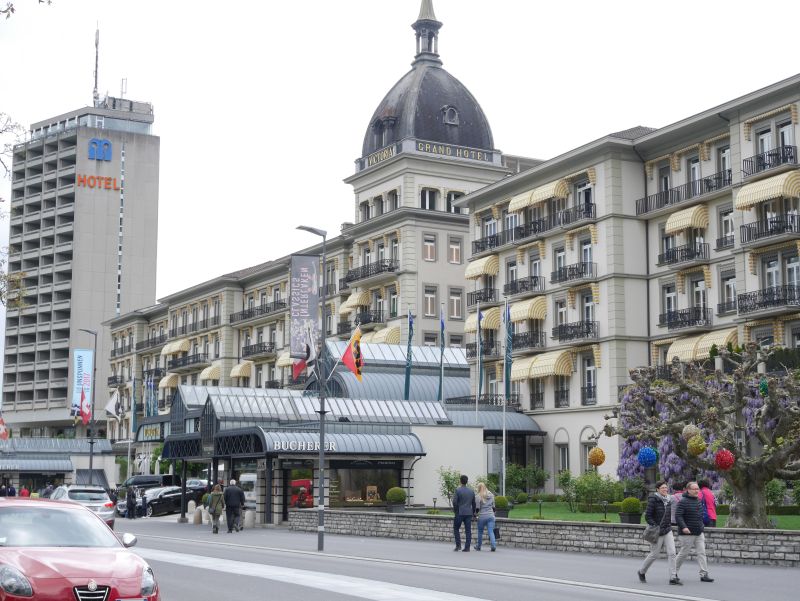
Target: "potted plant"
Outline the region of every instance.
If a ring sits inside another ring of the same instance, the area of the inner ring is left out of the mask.
[[[388,512],[397,513],[405,511],[406,492],[404,488],[398,487],[392,487],[386,492],[387,510]]]
[[[508,518],[509,512],[509,502],[506,496],[495,496],[495,513],[496,517]]]
[[[619,517],[620,515],[620,523],[629,524],[640,524],[642,513],[640,500],[633,497],[626,497],[621,503]]]

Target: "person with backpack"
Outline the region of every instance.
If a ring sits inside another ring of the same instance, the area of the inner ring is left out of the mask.
[[[681,542],[681,547],[676,560],[676,573],[680,568],[694,547],[700,569],[700,581],[709,583],[714,581],[708,574],[708,569],[704,535],[703,512],[702,503],[699,497],[700,493],[700,488],[697,482],[689,482],[676,511],[676,518],[678,526],[678,531]]]
[[[704,479],[699,481],[700,491],[700,496],[703,503],[704,514],[703,515],[703,522],[706,527],[716,527],[717,518],[716,503],[716,499],[714,493],[710,488],[710,484],[708,480]]]

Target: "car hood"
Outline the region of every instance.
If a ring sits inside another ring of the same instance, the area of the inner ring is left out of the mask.
[[[127,579],[141,576],[142,570],[146,564],[139,556],[123,548],[79,548],[67,547],[54,549],[37,547],[23,548],[5,548],[0,555],[0,562],[13,564],[29,578],[38,579],[67,577],[68,578],[106,578]]]

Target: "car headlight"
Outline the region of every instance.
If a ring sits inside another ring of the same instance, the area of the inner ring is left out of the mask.
[[[7,593],[15,596],[24,597],[32,597],[33,593],[32,586],[26,577],[18,570],[12,566],[4,565],[0,565],[0,588]]]
[[[147,597],[155,593],[156,588],[156,582],[153,571],[149,566],[143,569],[142,577],[142,581],[140,595],[144,597]]]

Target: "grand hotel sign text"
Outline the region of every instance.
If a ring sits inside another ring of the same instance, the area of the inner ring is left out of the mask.
[[[468,159],[488,162],[492,160],[492,153],[465,147],[430,142],[416,141],[416,150],[420,152],[451,157]]]

